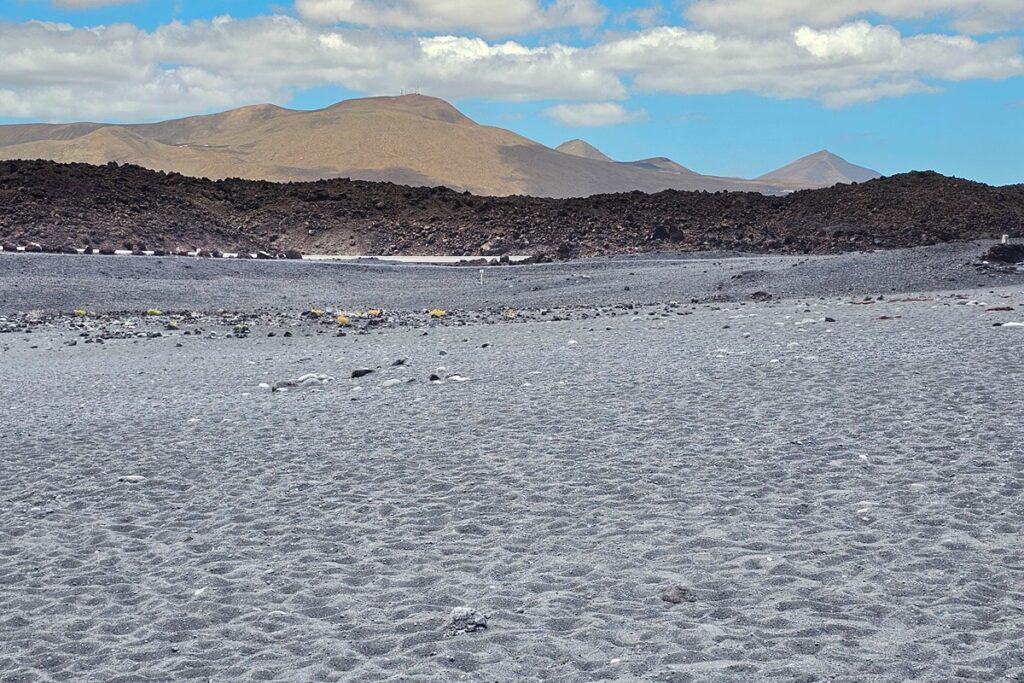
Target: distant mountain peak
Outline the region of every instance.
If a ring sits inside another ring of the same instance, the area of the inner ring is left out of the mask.
[[[841,157],[827,150],[822,150],[801,158],[782,167],[759,177],[755,180],[787,187],[802,188],[826,187],[838,184],[846,184],[856,182],[865,182],[882,176],[877,171],[852,164]]]
[[[268,104],[237,108],[231,111],[147,124],[0,125],[0,159],[44,159],[101,164],[111,161],[130,162],[153,169],[215,179],[233,177],[277,181],[297,181],[341,177],[366,180],[384,180],[412,186],[443,186],[484,195],[524,194],[551,197],[580,197],[603,193],[664,190],[749,191],[779,194],[804,187],[821,186],[876,176],[873,172],[855,167],[823,150],[786,168],[780,183],[701,175],[664,157],[617,163],[584,140],[570,140],[554,150],[506,129],[477,124],[449,103],[434,97],[415,94],[354,99],[313,111],[285,109]],[[813,183],[799,182],[800,174],[815,179]]]
[[[666,157],[654,157],[631,162],[623,162],[631,166],[660,172],[691,175],[696,175],[695,172]]]
[[[395,96],[379,96],[346,100],[331,106],[327,110],[333,110],[357,112],[372,112],[387,111],[413,114],[428,119],[451,123],[475,123],[455,107],[446,101],[439,98],[417,94],[408,94]]]
[[[557,151],[574,156],[595,160],[606,161],[611,161],[613,160],[589,143],[581,139],[574,139],[565,142],[555,148]]]

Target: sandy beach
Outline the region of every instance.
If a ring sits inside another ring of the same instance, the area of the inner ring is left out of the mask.
[[[433,266],[15,254],[0,255],[0,403],[3,407],[0,483],[0,681],[354,680],[465,681],[1024,681],[1024,448],[1019,417],[1024,376],[1024,272],[996,272],[977,265],[985,244],[966,244],[824,257],[626,258],[486,269]]]

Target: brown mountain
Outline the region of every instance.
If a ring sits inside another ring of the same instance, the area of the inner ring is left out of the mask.
[[[278,181],[301,181],[344,177],[417,186],[443,186],[480,195],[528,195],[552,197],[570,197],[638,190],[650,193],[668,189],[752,191],[777,195],[799,187],[821,186],[832,178],[830,169],[854,168],[837,157],[753,180],[700,175],[666,158],[616,163],[582,140],[569,141],[555,150],[504,129],[479,125],[443,100],[417,95],[352,99],[317,111],[294,111],[271,105],[255,105],[226,112],[149,124],[128,125],[84,123],[50,125],[34,124],[0,126],[0,159],[35,159],[103,164],[111,161],[212,179],[237,178]]]
[[[761,176],[756,180],[775,185],[779,185],[792,189],[820,188],[856,182],[863,182],[882,177],[877,171],[854,165],[826,150],[806,156],[776,170]]]
[[[278,181],[295,181],[341,177],[392,182],[409,185],[443,186],[485,195],[523,194],[556,197],[580,196],[634,190],[653,192],[669,189],[703,190],[746,190],[777,194],[782,189],[766,183],[688,174],[667,174],[651,169],[561,153],[504,129],[479,125],[442,100],[418,95],[349,100],[317,111],[295,111],[269,105],[259,105],[216,114],[142,125],[73,124],[0,126],[0,159],[39,159],[100,164],[112,161],[213,179],[232,177]]]
[[[685,174],[695,174],[695,172],[668,158],[664,157],[656,157],[630,162],[621,162],[634,167],[668,173]]]
[[[612,159],[592,145],[581,139],[574,139],[563,143],[554,149],[558,151],[575,156],[594,160],[607,161],[612,161]]]

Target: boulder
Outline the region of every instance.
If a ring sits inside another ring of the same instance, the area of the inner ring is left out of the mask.
[[[500,237],[494,237],[482,244],[480,248],[480,253],[485,256],[491,256],[505,254],[510,248],[510,244],[507,239]]]
[[[1009,243],[993,245],[984,255],[983,259],[987,261],[1010,264],[1015,264],[1024,262],[1024,243]]]

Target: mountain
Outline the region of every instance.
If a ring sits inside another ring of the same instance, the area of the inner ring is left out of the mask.
[[[444,100],[418,95],[353,99],[314,111],[300,111],[264,104],[219,113],[148,124],[28,124],[0,126],[0,159],[33,159],[100,164],[111,162],[130,163],[151,169],[213,179],[236,178],[285,182],[340,178],[390,182],[414,186],[443,186],[480,195],[529,195],[551,197],[576,197],[638,190],[649,193],[670,189],[719,191],[726,190],[781,194],[796,188],[795,175],[776,180],[748,180],[701,175],[663,158],[616,163],[583,141],[572,141],[555,150],[502,128],[478,125]]]
[[[787,187],[792,189],[821,188],[841,184],[866,181],[882,177],[877,171],[854,165],[826,150],[806,156],[776,170],[761,176],[757,180],[765,183]]]
[[[656,157],[630,162],[620,162],[626,165],[644,169],[667,173],[686,174],[695,174],[696,172],[689,169],[666,157]]]
[[[681,174],[694,176],[699,174],[665,157],[657,157],[630,162],[616,162],[592,145],[581,139],[575,139],[563,143],[554,149],[558,151],[575,156],[595,160],[613,162],[623,166],[652,171]]]
[[[606,161],[611,161],[613,160],[599,150],[585,141],[580,139],[575,139],[563,143],[555,148],[557,151],[574,156],[595,160]]]

